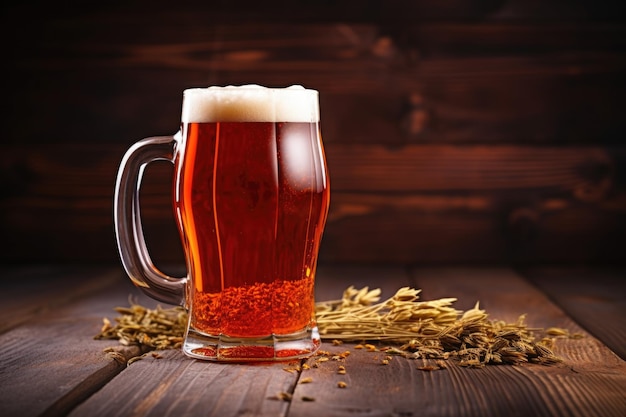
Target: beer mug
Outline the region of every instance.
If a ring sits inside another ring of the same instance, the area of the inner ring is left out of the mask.
[[[218,361],[261,361],[284,360],[307,357],[320,347],[320,339],[315,320],[314,286],[318,253],[329,206],[329,182],[319,124],[318,92],[298,86],[283,88],[268,88],[257,86],[189,88],[183,94],[181,129],[174,135],[143,139],[130,147],[121,161],[116,184],[114,202],[114,218],[118,248],[124,269],[137,287],[156,300],[185,307],[190,315],[183,346],[184,353],[194,358]],[[144,239],[140,213],[139,190],[145,165],[157,160],[168,160],[174,164],[173,193],[173,210],[184,250],[187,273],[185,277],[170,277],[153,264]]]

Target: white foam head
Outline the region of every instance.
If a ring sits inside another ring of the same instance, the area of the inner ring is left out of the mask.
[[[301,86],[292,86],[285,88],[268,88],[256,85],[195,88],[185,90],[182,111],[182,122],[233,122],[237,121],[254,122],[319,122],[319,117],[318,91],[306,89]]]

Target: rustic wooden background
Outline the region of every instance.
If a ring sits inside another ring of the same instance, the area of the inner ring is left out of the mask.
[[[299,2],[167,2],[113,1],[87,7],[76,1],[2,5],[3,89],[0,219],[3,263],[117,263],[112,222],[112,195],[117,167],[126,147],[142,137],[174,133],[178,128],[182,90],[189,87],[250,83],[280,86],[296,83],[320,90],[323,132],[331,176],[332,200],[320,261],[431,263],[531,263],[556,262],[623,263],[626,257],[626,163],[625,130],[626,24],[619,3],[577,0],[565,1],[485,0],[397,1],[318,1]],[[142,199],[148,241],[157,264],[181,263],[182,254],[169,203],[171,167],[164,162],[148,169]]]

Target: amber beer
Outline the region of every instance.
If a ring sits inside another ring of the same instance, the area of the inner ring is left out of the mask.
[[[177,160],[174,205],[186,254],[190,286],[188,290],[191,303],[190,333],[196,333],[199,339],[216,338],[218,343],[228,339],[236,356],[245,348],[252,354],[246,340],[264,340],[308,334],[315,330],[313,291],[318,251],[329,205],[329,187],[320,134],[317,96],[311,97],[311,91],[296,88],[279,90],[240,88],[187,90],[184,99],[180,155]],[[195,347],[190,343],[191,355],[215,355],[215,348]],[[256,346],[260,356],[265,354]],[[284,356],[294,353],[288,350]]]

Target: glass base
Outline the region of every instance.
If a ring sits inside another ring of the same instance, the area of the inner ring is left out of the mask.
[[[253,362],[286,361],[310,357],[319,349],[321,342],[317,327],[313,327],[300,332],[287,335],[273,335],[262,338],[236,338],[223,335],[215,336],[201,333],[192,328],[187,333],[183,347],[183,351],[186,355],[196,359],[223,362]]]

